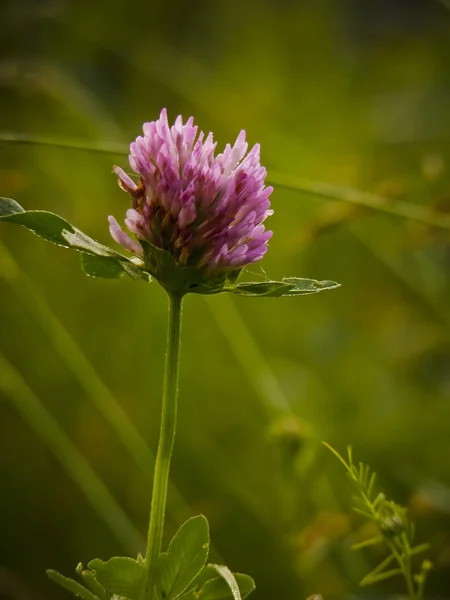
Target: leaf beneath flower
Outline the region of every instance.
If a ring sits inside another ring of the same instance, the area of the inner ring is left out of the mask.
[[[134,279],[143,279],[149,282],[152,280],[150,274],[140,268],[129,259],[112,257],[96,256],[88,254],[82,254],[81,259],[82,268],[86,275],[93,277],[97,277],[110,279],[122,277],[125,273]]]
[[[341,286],[340,284],[332,281],[320,281],[303,278],[289,277],[279,281],[247,282],[239,283],[233,287],[225,288],[224,291],[244,296],[257,297],[274,297],[289,296],[308,295],[318,293],[322,291],[334,289]]]
[[[126,274],[135,279],[143,279],[147,281],[151,281],[150,275],[144,271],[131,259],[100,243],[88,236],[54,213],[36,210],[26,211],[16,201],[6,198],[0,198],[0,220],[22,225],[48,241],[61,246],[74,249],[82,253],[82,266],[85,273],[93,277],[114,278],[121,277]]]

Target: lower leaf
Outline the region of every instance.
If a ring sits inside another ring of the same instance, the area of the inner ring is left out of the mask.
[[[48,577],[53,581],[63,588],[84,600],[99,600],[98,596],[91,592],[79,583],[72,579],[66,577],[62,575],[56,571],[49,569],[47,572]]]
[[[198,600],[242,600],[251,593],[255,587],[254,581],[250,576],[242,574],[233,574],[228,567],[222,565],[210,564],[204,569],[205,573],[204,578],[208,577],[208,579],[201,588],[199,593],[196,596]],[[212,572],[220,576],[211,579],[209,578]],[[202,580],[202,573],[199,579]]]
[[[365,586],[369,585],[386,580],[394,576],[403,574],[403,570],[399,568],[395,568],[375,575],[370,575],[364,578],[360,583],[361,586]]]
[[[99,559],[95,559],[89,562],[88,566],[90,570],[94,571],[95,579],[108,591],[114,594],[133,600],[139,597],[142,582],[144,575],[144,568],[143,564],[131,558],[125,557],[114,557],[106,562]]]
[[[82,563],[79,563],[76,569],[77,573],[81,577],[87,588],[95,595],[101,600],[110,600],[110,595],[106,591],[104,587],[96,580],[93,572],[88,570],[84,570]]]
[[[238,600],[239,598],[243,600],[255,589],[255,585],[254,581],[250,576],[238,573],[234,575],[230,572],[236,585],[232,584],[233,587],[230,586],[230,582],[221,577],[214,578],[206,582],[196,597],[197,600]]]

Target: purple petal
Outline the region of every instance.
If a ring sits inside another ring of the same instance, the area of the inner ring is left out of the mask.
[[[143,250],[139,243],[132,239],[122,230],[117,221],[113,216],[109,216],[108,219],[110,225],[109,229],[112,237],[115,241],[121,245],[127,250],[139,256],[143,257]]]

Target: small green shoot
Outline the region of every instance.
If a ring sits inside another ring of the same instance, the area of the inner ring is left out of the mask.
[[[385,543],[389,550],[389,554],[380,564],[361,580],[360,585],[367,586],[390,578],[397,575],[402,575],[405,580],[410,600],[423,600],[425,583],[433,564],[428,560],[424,560],[418,573],[413,573],[412,557],[429,549],[429,544],[414,545],[415,529],[414,523],[410,521],[405,508],[386,498],[384,494],[375,492],[376,475],[369,467],[361,462],[357,465],[353,462],[352,450],[351,446],[347,446],[348,457],[347,461],[333,448],[328,443],[323,442],[342,464],[356,490],[356,494],[353,499],[355,504],[353,510],[376,525],[379,531],[379,535],[354,545],[352,549],[356,550],[380,543]]]

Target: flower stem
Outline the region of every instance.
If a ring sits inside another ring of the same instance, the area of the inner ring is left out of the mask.
[[[181,320],[182,296],[172,293],[168,295],[170,302],[164,381],[162,412],[159,443],[156,460],[150,518],[145,559],[145,576],[142,584],[140,600],[152,600],[154,596],[156,562],[161,550],[170,465],[176,430],[179,359]]]

